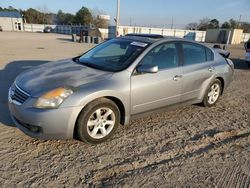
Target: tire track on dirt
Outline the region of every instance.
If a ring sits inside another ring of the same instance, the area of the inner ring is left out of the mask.
[[[179,165],[183,159],[187,159],[195,157],[205,152],[218,148],[227,143],[229,143],[238,139],[244,138],[250,136],[250,130],[246,129],[248,130],[244,130],[237,132],[238,131],[223,132],[219,132],[210,137],[206,137],[200,140],[196,143],[192,141],[186,145],[184,149],[179,148],[161,153],[162,154],[157,154],[157,160],[155,160],[155,153],[152,153],[146,157],[142,163],[138,162],[138,160],[127,162],[118,163],[114,165],[108,166],[102,169],[97,169],[91,172],[92,175],[95,182],[107,182],[107,180],[114,178],[118,175],[120,179],[127,174],[135,174],[141,172],[139,171],[144,171],[151,170],[158,167],[162,165],[168,164],[169,167],[173,167]],[[88,182],[86,179],[87,183],[93,183],[92,181]],[[225,172],[226,175],[230,174]],[[232,171],[229,172],[232,173]]]
[[[219,174],[218,180],[217,187],[238,188],[248,188],[250,185],[250,161],[246,161],[243,165],[237,164],[230,167],[225,168],[222,174],[220,176]]]

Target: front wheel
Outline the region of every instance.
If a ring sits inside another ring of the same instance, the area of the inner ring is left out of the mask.
[[[77,123],[77,130],[76,128],[77,134],[79,139],[85,142],[92,144],[98,144],[103,142],[110,138],[114,133],[118,126],[120,121],[120,116],[119,109],[114,102],[108,99],[104,98],[103,99],[99,99],[95,101],[94,101],[85,107],[79,116]]]
[[[203,100],[203,105],[206,107],[210,107],[215,105],[219,99],[222,92],[222,86],[220,80],[217,79],[211,83],[206,92]]]

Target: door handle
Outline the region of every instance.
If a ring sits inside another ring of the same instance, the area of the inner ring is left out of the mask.
[[[173,80],[176,81],[177,81],[182,78],[182,75],[177,75],[175,76],[174,76]]]
[[[208,69],[208,71],[212,72],[216,69],[212,66],[210,66]]]

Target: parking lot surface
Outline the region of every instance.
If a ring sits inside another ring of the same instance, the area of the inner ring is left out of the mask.
[[[70,41],[70,36],[54,34],[33,33],[3,32],[0,36],[0,175],[0,187],[11,187],[15,185],[21,187],[80,187],[85,186],[166,187],[249,187],[250,177],[250,125],[249,121],[250,111],[250,70],[242,59],[244,58],[244,45],[230,46],[231,55],[236,67],[234,80],[215,107],[205,108],[198,105],[189,106],[166,112],[157,113],[132,121],[130,125],[119,127],[114,137],[107,142],[94,146],[88,145],[76,140],[66,140],[44,141],[31,138],[16,129],[10,119],[7,104],[7,92],[9,87],[19,73],[27,69],[50,61],[62,59],[79,55],[94,45],[74,43]]]

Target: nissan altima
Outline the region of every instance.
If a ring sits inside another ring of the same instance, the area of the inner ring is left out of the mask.
[[[107,140],[114,134],[118,126],[129,124],[131,119],[140,114],[170,107],[200,103],[207,107],[214,106],[233,79],[234,67],[232,61],[223,57],[215,50],[197,42],[181,39],[167,38],[156,35],[140,35],[136,34],[117,38],[104,42],[78,57],[49,63],[35,67],[19,75],[9,89],[8,99],[11,116],[16,126],[29,136],[42,139],[67,139],[76,138],[91,144],[97,144]]]

